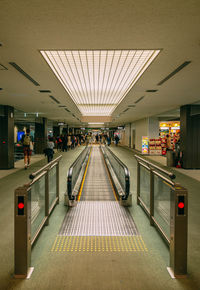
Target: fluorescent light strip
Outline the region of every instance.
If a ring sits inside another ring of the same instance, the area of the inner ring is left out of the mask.
[[[80,110],[83,115],[87,115],[110,116],[112,113],[134,85],[147,68],[155,58],[159,54],[160,50],[96,50],[80,51],[76,50],[70,51],[67,50],[63,51],[41,51],[41,53],[59,80]]]
[[[97,125],[104,124],[104,122],[90,122],[87,124],[92,125]]]

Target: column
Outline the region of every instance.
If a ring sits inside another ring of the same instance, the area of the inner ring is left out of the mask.
[[[10,106],[8,106],[0,105],[0,169],[9,169],[14,168],[14,108]]]
[[[56,137],[59,135],[60,135],[60,133],[59,126],[53,126],[53,136]]]
[[[185,105],[180,107],[180,129],[181,133],[180,140],[180,149],[183,155],[182,160],[182,164],[183,168],[188,169],[196,169],[200,168],[200,105]]]
[[[34,139],[35,144],[34,149],[35,147],[35,153],[38,154],[43,154],[43,150],[46,148],[47,144],[47,119],[45,118],[41,118],[40,122],[36,122],[35,125],[35,141]]]

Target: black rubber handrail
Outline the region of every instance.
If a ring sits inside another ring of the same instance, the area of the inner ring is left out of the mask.
[[[85,151],[89,151],[90,147],[86,146],[85,148],[80,154],[74,162],[73,162],[68,171],[67,180],[67,190],[68,196],[70,200],[74,200],[75,198],[76,197],[72,196],[72,190],[73,192],[72,184],[72,180],[73,170],[76,165],[81,157],[85,152]],[[87,157],[87,152],[86,155]],[[80,168],[81,170],[81,167]],[[78,179],[78,176],[77,177]]]
[[[125,196],[122,197],[123,200],[126,200],[128,198],[130,190],[130,173],[128,167],[113,153],[107,145],[105,145],[105,147],[111,154],[115,159],[121,166],[123,169],[125,173]]]
[[[155,169],[163,173],[172,179],[175,179],[176,178],[175,174],[169,171],[164,169],[157,165],[156,165],[153,163],[135,154],[134,156],[136,159],[141,161],[145,163],[150,167]]]

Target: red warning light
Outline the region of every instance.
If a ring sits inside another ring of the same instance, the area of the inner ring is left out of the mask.
[[[7,142],[4,141],[1,143],[5,144]]]
[[[19,203],[18,206],[19,209],[23,209],[24,208],[24,204],[23,203]]]
[[[184,208],[184,203],[183,202],[179,202],[178,205],[179,208],[182,209]]]

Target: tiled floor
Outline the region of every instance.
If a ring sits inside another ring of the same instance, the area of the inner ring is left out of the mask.
[[[32,251],[31,265],[35,268],[30,280],[17,280],[13,278],[14,268],[14,242],[13,238],[14,234],[14,215],[13,192],[16,187],[23,184],[28,180],[29,170],[20,170],[0,179],[0,193],[1,197],[0,210],[0,226],[1,230],[0,241],[0,289],[5,290],[15,289],[24,290],[30,289],[45,290],[65,289],[70,290],[148,290],[172,289],[174,290],[191,289],[200,289],[200,278],[199,274],[200,262],[200,243],[199,222],[200,218],[199,205],[200,199],[199,192],[200,182],[180,173],[177,174],[177,180],[187,187],[189,192],[189,213],[188,236],[188,276],[184,279],[172,279],[167,271],[166,267],[169,266],[169,250],[154,227],[149,225],[149,220],[141,208],[136,203],[136,162],[131,151],[123,148],[118,148],[112,147],[117,155],[129,168],[131,173],[131,190],[133,193],[133,206],[129,208],[131,214],[142,238],[139,242],[144,244],[148,251],[134,251],[139,241],[135,241],[130,251],[126,249],[131,242],[129,239],[126,243],[119,239],[110,241],[109,251],[105,251],[108,243],[107,238],[94,239],[90,237],[86,240],[86,244],[90,246],[88,252],[80,237],[71,239],[71,246],[65,236],[55,244],[58,233],[68,209],[64,205],[64,193],[66,190],[66,184],[67,170],[81,152],[82,148],[78,148],[63,154],[63,157],[60,163],[60,202],[54,210],[51,216],[49,225],[44,228],[39,237]],[[33,164],[31,170],[43,165],[46,160]],[[54,243],[58,251],[51,251]],[[108,215],[108,219],[113,218]],[[121,247],[117,246],[122,243]]]
[[[16,161],[14,165],[14,168],[13,169],[1,170],[0,171],[0,179],[9,175],[16,172],[21,169],[24,168],[24,160],[22,159],[17,161]],[[40,154],[41,155],[37,154],[31,157],[31,164],[37,163],[39,161],[45,158],[44,155]]]

